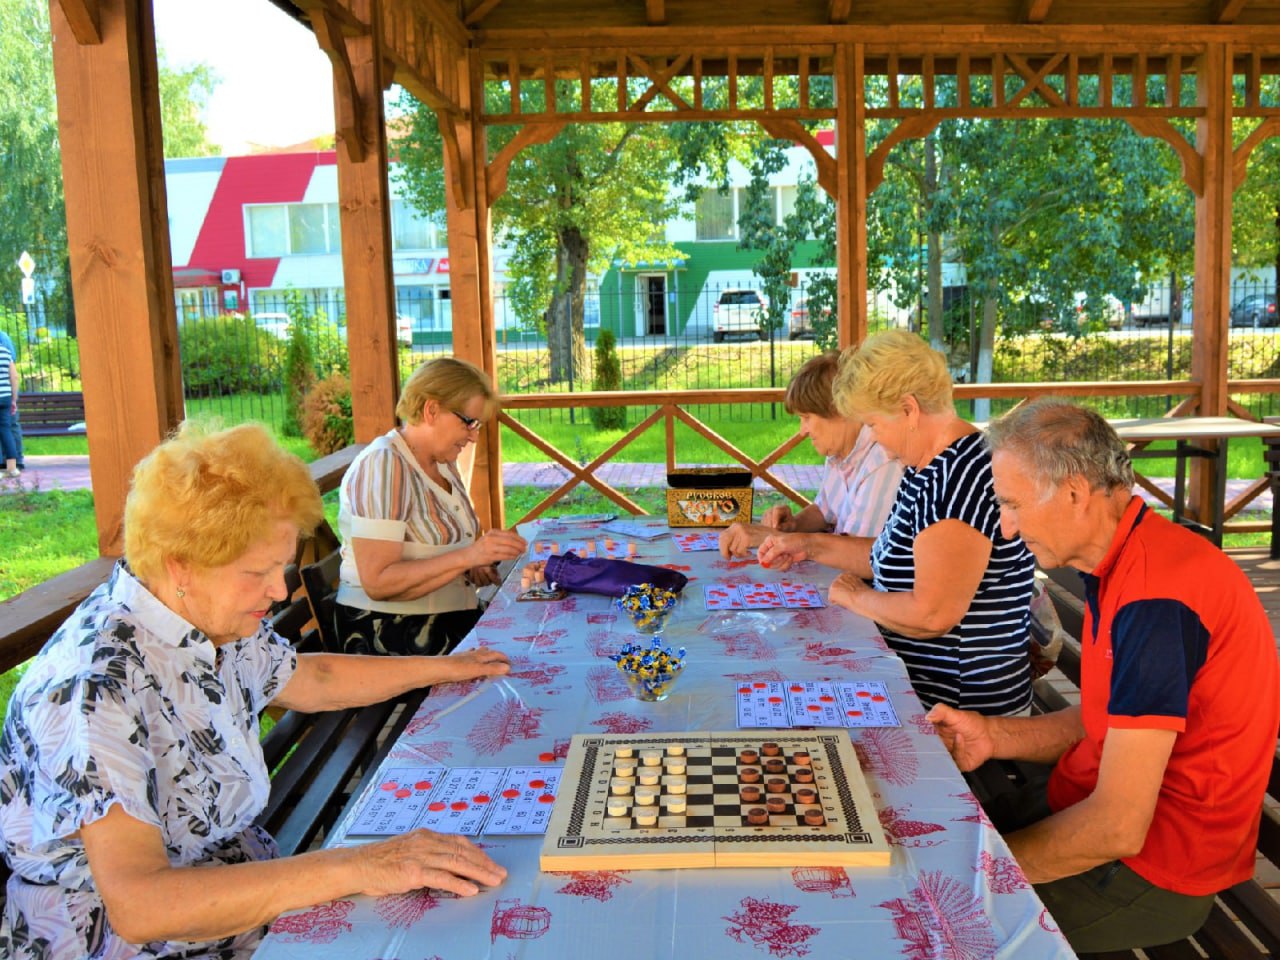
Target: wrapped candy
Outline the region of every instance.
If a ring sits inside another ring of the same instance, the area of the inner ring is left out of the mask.
[[[659,634],[665,626],[667,619],[674,610],[679,596],[677,592],[648,583],[630,586],[623,594],[614,601],[616,607],[629,618],[637,632]]]
[[[676,651],[663,646],[660,637],[654,637],[648,650],[639,645],[626,644],[618,654],[611,657],[638,699],[648,701],[658,701],[666,699],[672,686],[684,668],[685,648],[681,647]]]

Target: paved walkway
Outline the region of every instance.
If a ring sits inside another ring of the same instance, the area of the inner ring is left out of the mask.
[[[87,456],[33,456],[27,458],[27,468],[21,480],[23,488],[45,491],[55,489],[89,489],[91,485]],[[596,473],[600,478],[614,486],[625,489],[664,487],[666,483],[665,464],[616,462],[603,465]],[[502,465],[505,486],[528,486],[554,488],[570,477],[568,470],[555,463],[509,463]],[[773,469],[776,475],[797,490],[813,492],[818,487],[822,469],[820,465],[779,464]],[[1273,495],[1267,490],[1248,505],[1245,511],[1271,511]],[[1247,489],[1249,480],[1228,480],[1228,500]],[[1154,481],[1172,495],[1174,481],[1170,478]],[[768,485],[757,478],[755,485],[757,490],[769,489]],[[16,489],[11,483],[4,483],[0,491]]]

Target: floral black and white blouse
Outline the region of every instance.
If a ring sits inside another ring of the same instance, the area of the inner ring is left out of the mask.
[[[297,665],[296,653],[264,623],[254,636],[216,648],[204,634],[160,603],[121,562],[60,628],[27,669],[12,698],[0,740],[0,832],[5,856],[12,870],[0,935],[0,956],[20,958],[245,957],[253,950],[263,930],[203,943],[156,942],[139,946],[120,939],[109,925],[76,831],[104,816],[116,804],[135,819],[159,828],[172,865],[232,863],[273,858],[278,851],[270,835],[253,823],[268,799],[269,779],[259,741],[259,713],[290,679]]]

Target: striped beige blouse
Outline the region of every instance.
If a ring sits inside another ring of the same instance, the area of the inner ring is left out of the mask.
[[[369,443],[347,470],[340,487],[338,524],[343,543],[338,602],[352,607],[397,614],[431,613],[474,608],[477,602],[475,589],[461,576],[434,591],[411,601],[373,600],[362,590],[350,542],[354,538],[402,542],[406,559],[429,558],[473,543],[480,534],[479,523],[454,463],[441,463],[438,467],[453,489],[447,492],[423,471],[397,429],[393,430]]]

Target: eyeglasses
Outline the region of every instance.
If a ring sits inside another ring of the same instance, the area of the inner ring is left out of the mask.
[[[463,423],[468,431],[478,431],[483,425],[483,421],[479,419],[466,416],[456,411],[450,411]]]

